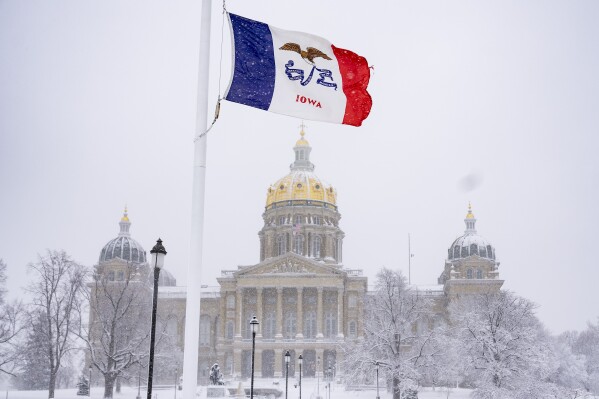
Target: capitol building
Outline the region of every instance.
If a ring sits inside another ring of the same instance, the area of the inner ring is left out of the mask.
[[[289,172],[266,189],[266,203],[262,213],[263,225],[259,233],[259,263],[230,270],[222,270],[218,281],[218,290],[201,292],[198,382],[208,383],[210,365],[218,363],[225,379],[245,378],[250,376],[252,343],[249,321],[255,315],[261,323],[256,339],[255,377],[284,377],[284,354],[288,350],[294,360],[301,354],[303,358],[302,377],[312,377],[329,369],[339,376],[344,373],[340,366],[343,360],[339,345],[363,337],[363,315],[367,310],[367,280],[361,269],[348,269],[343,265],[343,241],[345,235],[340,226],[341,215],[338,206],[336,189],[314,174],[315,165],[311,162],[311,147],[302,129],[293,149],[294,159]],[[435,299],[435,309],[443,313],[454,296],[499,290],[503,282],[499,277],[495,248],[477,233],[475,216],[470,207],[465,218],[466,231],[451,244],[437,285],[415,287]],[[119,224],[119,235],[102,248],[97,268],[115,281],[121,280],[125,269],[133,263],[147,265],[145,250],[129,234],[131,223],[126,211]],[[174,278],[165,270],[161,270],[158,309],[166,323],[165,329],[179,348],[183,349],[186,296],[186,287],[177,286]],[[290,362],[290,377],[296,375],[295,362]]]

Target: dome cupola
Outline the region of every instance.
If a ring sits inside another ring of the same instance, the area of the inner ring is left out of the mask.
[[[476,222],[477,220],[472,212],[470,203],[468,206],[468,212],[464,220],[466,227],[464,234],[456,239],[452,244],[448,251],[448,260],[458,259],[476,255],[480,257],[495,260],[495,250],[487,240],[477,234],[476,227]]]
[[[105,262],[117,258],[127,262],[142,263],[146,263],[146,253],[142,246],[130,236],[129,230],[131,225],[128,215],[127,208],[125,208],[124,213],[119,223],[120,230],[118,236],[110,241],[102,248],[99,260],[101,262]]]

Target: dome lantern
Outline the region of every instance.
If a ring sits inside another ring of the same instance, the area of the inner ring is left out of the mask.
[[[476,234],[476,230],[475,225],[477,220],[474,216],[472,212],[471,204],[469,202],[468,207],[468,212],[464,220],[466,227],[465,234]]]
[[[142,246],[130,236],[129,230],[131,225],[128,215],[127,208],[125,208],[124,213],[119,223],[120,230],[117,237],[111,240],[102,248],[99,259],[99,262],[106,262],[117,258],[127,262],[140,263],[146,263],[146,253]]]
[[[292,164],[290,166],[291,171],[300,170],[314,171],[314,165],[310,161],[310,157],[311,147],[308,141],[304,138],[305,134],[304,129],[305,126],[302,121],[300,134],[301,136],[294,146],[295,158],[295,162]]]

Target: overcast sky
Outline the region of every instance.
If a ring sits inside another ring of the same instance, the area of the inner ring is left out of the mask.
[[[369,87],[374,103],[371,114],[360,128],[307,121],[306,138],[311,142],[315,173],[338,189],[338,205],[343,217],[345,268],[361,268],[371,280],[382,266],[408,271],[408,232],[412,239],[412,282],[435,285],[452,241],[463,233],[468,201],[472,203],[479,233],[495,245],[505,287],[539,304],[539,317],[553,333],[582,328],[599,315],[599,266],[596,262],[599,219],[599,43],[599,1],[405,1],[395,2],[306,0],[301,2],[228,0],[227,10],[283,28],[314,33],[366,57],[375,70]],[[63,249],[86,266],[94,265],[104,244],[116,236],[123,207],[128,204],[132,235],[148,252],[160,235],[168,252],[165,265],[184,286],[189,252],[192,171],[201,1],[154,2],[142,1],[34,1],[0,0],[0,249],[0,256],[8,263],[10,295],[19,296],[27,282],[26,265],[47,249]],[[214,287],[221,270],[259,262],[259,232],[268,186],[288,172],[301,120],[224,102],[220,119],[208,137],[208,147],[203,282]],[[218,96],[221,19],[221,4],[213,2],[210,107]],[[221,92],[230,78],[230,37],[225,28]]]

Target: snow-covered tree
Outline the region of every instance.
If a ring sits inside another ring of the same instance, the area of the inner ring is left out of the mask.
[[[416,290],[407,285],[405,278],[399,271],[394,271],[384,268],[377,274],[375,292],[367,297],[366,310],[364,317],[364,338],[357,341],[348,341],[344,348],[345,367],[346,379],[352,383],[371,383],[375,377],[375,363],[379,362],[381,379],[391,381],[394,399],[400,399],[402,391],[416,388],[417,381],[422,377],[422,369],[431,366],[437,347],[433,344],[437,338],[429,326],[432,319],[432,301],[422,295]]]
[[[551,372],[552,356],[547,335],[534,313],[535,306],[532,302],[505,291],[469,296],[452,300],[450,307],[450,317],[457,349],[457,353],[463,364],[468,366],[466,372],[470,373],[476,385],[475,398],[539,398],[551,395],[555,388],[547,379]]]
[[[584,386],[587,391],[599,394],[599,317],[596,324],[588,323],[587,329],[579,333],[572,344],[572,351],[576,354],[584,357],[586,377],[584,380]]]
[[[86,316],[82,313],[79,335],[84,341],[88,352],[90,364],[104,377],[104,398],[112,398],[115,384],[118,377],[128,377],[128,369],[134,369],[136,374],[140,364],[148,356],[149,348],[150,321],[152,296],[151,289],[147,283],[148,274],[147,265],[128,263],[121,281],[112,281],[100,266],[96,266],[93,276],[93,280],[86,291],[89,305],[89,325],[82,319]]]
[[[18,338],[23,326],[23,315],[24,317],[23,307],[20,302],[16,301],[9,303],[5,300],[6,288],[6,263],[0,258],[0,374],[14,375],[13,372],[20,354],[18,347]]]
[[[72,260],[64,251],[49,251],[43,256],[39,256],[37,262],[28,264],[30,271],[34,274],[33,281],[27,289],[32,295],[33,309],[43,315],[43,326],[39,333],[44,335],[47,357],[46,369],[49,375],[48,388],[48,397],[53,399],[56,385],[56,378],[63,361],[69,352],[77,349],[74,330],[77,324],[76,320],[77,310],[81,305],[83,289],[85,285],[86,273],[85,268]]]

